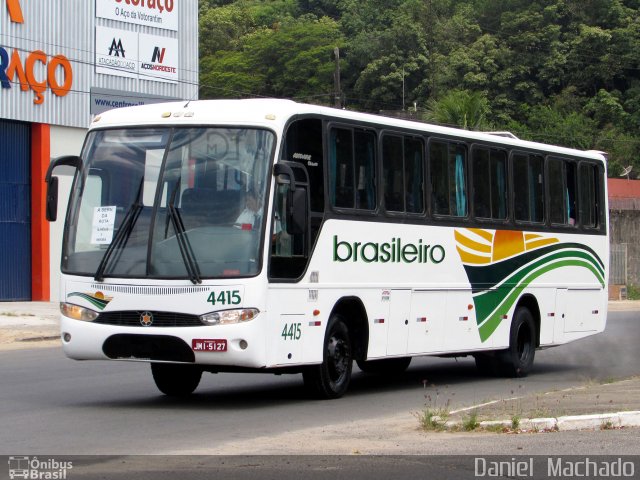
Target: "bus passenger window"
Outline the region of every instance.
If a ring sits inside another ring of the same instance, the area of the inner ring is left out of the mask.
[[[423,145],[420,139],[396,136],[386,135],[383,140],[383,179],[385,206],[386,211],[416,213],[424,212],[423,191]]]
[[[405,138],[404,145],[405,190],[406,206],[406,211],[410,213],[424,213],[424,176],[423,172],[424,158],[424,147],[421,139],[413,138]]]
[[[473,178],[475,218],[488,218],[502,220],[507,218],[506,160],[506,155],[504,151],[481,148],[474,148],[473,153]]]
[[[383,140],[383,182],[385,207],[387,211],[401,212],[405,210],[404,203],[404,179],[403,156],[403,143],[401,137],[393,136],[385,136]]]
[[[375,136],[372,132],[361,130],[340,129],[336,128],[331,130],[330,136],[329,159],[330,185],[330,197],[332,205],[336,207],[374,210],[376,203],[375,178]]]
[[[352,208],[354,204],[352,155],[353,149],[351,133],[349,130],[341,129],[334,129],[331,131],[330,160],[330,178],[331,200],[332,206],[341,207]]]
[[[433,212],[435,214],[463,217],[467,215],[467,203],[466,180],[467,171],[466,164],[466,149],[459,145],[441,142],[431,142],[430,147],[430,173],[432,190]]]
[[[305,166],[308,173],[310,185],[310,206],[311,212],[324,213],[324,178],[322,120],[315,118],[305,118],[294,122],[288,127],[284,149],[284,158],[292,162],[297,162]]]
[[[522,154],[518,153],[513,155],[512,159],[513,165],[513,174],[515,219],[518,221],[544,223],[544,191],[543,170],[544,160],[541,156]]]
[[[549,158],[548,163],[548,175],[550,204],[550,219],[552,224],[565,225],[576,225],[576,186],[575,163],[570,161],[558,158]]]
[[[580,216],[582,226],[586,227],[595,228],[599,227],[599,208],[600,202],[599,195],[601,195],[600,180],[598,169],[596,165],[584,163],[580,165],[580,175],[579,179],[580,185]]]

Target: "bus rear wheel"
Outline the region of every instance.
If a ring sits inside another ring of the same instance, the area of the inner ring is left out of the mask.
[[[158,389],[167,396],[186,396],[191,394],[197,387],[201,379],[202,373],[201,369],[191,365],[156,363],[151,363],[151,369],[153,378]]]
[[[365,360],[357,360],[357,364],[360,369],[361,370],[366,373],[385,375],[395,374],[404,372],[408,367],[413,357],[403,357],[401,358],[394,358],[375,360],[363,361]]]
[[[348,328],[341,315],[336,314],[330,318],[325,335],[323,350],[323,362],[319,365],[315,365],[306,369],[303,373],[303,378],[305,386],[310,393],[319,398],[326,399],[334,399],[343,396],[346,392],[350,383],[353,360],[353,352]]]
[[[534,319],[530,310],[525,307],[517,308],[512,321],[510,332],[509,348],[499,353],[498,357],[503,375],[511,377],[526,377],[532,368],[535,356],[536,344],[536,329]]]

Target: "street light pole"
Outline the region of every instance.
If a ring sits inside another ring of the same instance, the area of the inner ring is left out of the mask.
[[[334,49],[335,62],[334,79],[334,106],[337,108],[341,108],[341,97],[340,74],[340,54],[339,47],[336,46]]]

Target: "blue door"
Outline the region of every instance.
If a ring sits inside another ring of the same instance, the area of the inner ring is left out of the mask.
[[[30,196],[30,124],[0,120],[0,301],[31,300],[31,239]]]

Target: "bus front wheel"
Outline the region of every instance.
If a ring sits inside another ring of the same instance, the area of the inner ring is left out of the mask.
[[[501,352],[498,357],[504,374],[510,377],[526,377],[531,370],[534,361],[536,346],[536,329],[534,319],[530,310],[525,307],[518,307],[515,313],[512,322],[510,332],[509,348]]]
[[[151,363],[151,369],[153,378],[158,389],[167,396],[186,396],[191,394],[198,386],[202,375],[202,370],[194,366],[190,365],[155,363]]]
[[[319,365],[315,365],[306,369],[303,373],[304,386],[315,396],[325,399],[332,399],[342,397],[346,392],[350,382],[353,362],[353,352],[348,328],[341,315],[336,314],[330,318],[325,335],[323,350],[323,362]]]

